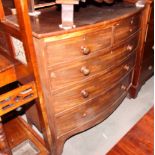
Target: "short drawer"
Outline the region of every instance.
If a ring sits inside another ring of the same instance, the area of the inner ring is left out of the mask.
[[[126,19],[122,20],[119,22],[115,24],[114,29],[114,44],[116,44],[122,41],[127,39],[130,36],[136,32],[140,27],[140,14],[137,14],[137,15],[130,17]]]
[[[94,119],[99,115],[103,114],[107,117],[110,108],[111,109],[113,107],[117,108],[115,104],[119,105],[121,102],[122,101],[118,102],[119,98],[125,93],[127,93],[127,88],[129,87],[131,78],[131,74],[124,79],[117,85],[107,92],[102,94],[101,95],[89,101],[88,102],[81,106],[79,106],[69,111],[68,111],[62,115],[56,117],[57,130],[58,136],[60,136],[68,132],[84,125],[89,122],[90,122]],[[105,119],[104,116],[103,119]]]
[[[75,84],[81,80],[84,80],[99,73],[100,72],[107,72],[108,68],[111,68],[125,60],[135,49],[137,45],[136,43],[135,45],[136,40],[132,41],[132,43],[130,39],[129,41],[125,43],[118,47],[114,47],[111,51],[100,51],[95,54],[92,56],[90,56],[85,59],[81,59],[70,63],[66,63],[52,67],[49,70],[49,77],[51,81],[51,84],[52,90],[57,90],[69,85]]]
[[[112,70],[105,74],[102,73],[102,72],[98,75],[94,77],[89,80],[87,80],[84,82],[80,83],[77,85],[73,87],[68,87],[61,92],[58,91],[57,94],[53,95],[53,100],[55,112],[57,114],[82,104],[93,98],[95,98],[99,94],[107,91],[112,87],[118,83],[121,79],[129,74],[132,70],[134,65],[135,59],[134,55],[133,55],[130,57],[124,62],[123,63]]]
[[[50,42],[46,43],[46,47],[45,52],[46,50],[47,60],[48,66],[52,66],[52,65],[70,61],[79,57],[87,57],[87,55],[88,55],[95,52],[95,51],[106,48],[111,46],[112,28],[108,28],[106,29],[105,29],[93,31],[84,35],[77,37],[66,39],[65,39],[58,41]]]

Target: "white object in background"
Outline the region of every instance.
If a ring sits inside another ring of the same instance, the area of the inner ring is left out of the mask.
[[[29,16],[31,16],[36,17],[40,15],[42,13],[39,11],[35,11],[33,12],[29,12]]]
[[[12,41],[14,48],[15,54],[15,58],[21,62],[22,63],[26,65],[27,65],[27,62],[24,49],[23,44],[21,41],[13,37],[12,36]]]
[[[73,28],[75,28],[74,21],[73,17],[74,19],[74,4],[62,4],[62,10],[61,15],[62,23],[63,24],[59,25],[59,27],[64,29],[67,30]]]

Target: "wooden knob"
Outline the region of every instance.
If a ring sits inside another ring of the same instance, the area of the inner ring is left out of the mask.
[[[132,25],[134,22],[134,18],[132,18],[130,22]]]
[[[89,95],[88,91],[87,90],[83,90],[82,89],[81,94],[83,97],[83,98],[87,98]]]
[[[81,47],[82,51],[84,55],[88,55],[90,53],[90,49],[87,47]]]
[[[153,68],[153,66],[151,64],[148,68],[148,70],[152,70]]]
[[[123,85],[120,87],[122,88],[120,89],[125,91],[127,89],[125,85]]]
[[[81,72],[86,76],[90,74],[90,70],[85,66],[84,65],[81,69]]]
[[[127,48],[128,51],[132,51],[133,50],[133,46],[132,45],[128,45]]]
[[[131,28],[128,30],[131,32],[133,32],[133,29]]]
[[[126,71],[129,71],[130,67],[129,65],[125,65],[124,68]]]

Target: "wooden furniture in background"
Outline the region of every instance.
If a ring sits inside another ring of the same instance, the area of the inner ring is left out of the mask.
[[[6,17],[3,8],[2,2],[0,0],[0,58],[0,80],[1,78],[0,85],[1,87],[14,81],[18,80],[22,85],[15,89],[4,93],[0,95],[0,117],[31,101],[34,100],[38,100],[37,109],[41,111],[44,107],[44,104],[42,104],[41,91],[39,93],[39,85],[38,80],[40,79],[35,78],[37,74],[37,70],[35,68],[35,57],[33,52],[34,48],[33,46],[32,35],[28,14],[26,14],[27,10],[27,5],[23,4],[27,1],[15,1],[16,10],[18,15],[17,19],[19,23],[19,27],[17,28],[10,23],[6,21]],[[2,154],[11,154],[11,150],[9,149],[4,131],[3,126],[0,119],[0,150]],[[40,113],[40,118],[42,122],[42,127],[44,130],[44,136],[47,137],[48,131],[47,133],[48,128],[47,119],[45,123],[46,113]],[[49,142],[47,140],[51,138],[46,138],[46,145],[48,148]],[[32,133],[30,130],[29,134],[30,138],[34,133],[34,130]],[[21,53],[25,55],[21,59]],[[14,142],[14,146],[19,144]],[[42,148],[46,149],[45,146],[42,145]],[[17,127],[18,123],[13,124]],[[25,141],[25,138],[20,140]],[[37,139],[34,141],[37,142]],[[37,86],[37,91],[36,89]],[[28,126],[27,129],[28,131]],[[14,137],[17,138],[19,137]]]
[[[154,41],[154,24],[153,7],[153,1],[149,0],[147,0],[146,3],[145,8],[143,12],[142,29],[141,38],[139,46],[139,55],[138,53],[136,63],[133,80],[133,84],[130,91],[131,97],[135,98],[137,96],[140,89],[145,82],[147,80],[153,75],[154,69],[154,47],[153,43]]]
[[[147,80],[153,75],[154,71],[154,9],[153,5],[155,4],[151,4],[150,13],[149,17],[148,18],[148,22],[146,34],[144,46],[144,51],[142,63],[142,67],[140,79],[140,85],[143,85],[145,82]]]
[[[154,116],[154,110],[152,107],[151,110],[146,114],[145,115],[130,131],[117,143],[107,154],[108,155],[117,155],[124,154],[129,155],[133,154],[138,155],[142,154],[145,155],[153,155],[154,153]]]

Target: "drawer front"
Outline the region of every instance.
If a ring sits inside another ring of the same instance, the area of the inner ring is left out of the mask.
[[[122,20],[115,25],[114,30],[114,44],[115,44],[127,39],[127,38],[133,34],[139,29],[140,25],[140,14],[133,16],[126,19]]]
[[[68,61],[70,61],[79,57],[88,57],[86,56],[100,49],[104,49],[105,48],[110,47],[111,43],[112,32],[112,28],[106,28],[108,29],[98,30],[97,32],[97,30],[79,37],[72,38],[66,39],[59,41],[52,42],[48,43],[46,43],[46,49],[45,49],[47,56],[47,60],[48,66],[52,66],[52,65]]]
[[[53,67],[50,69],[49,70],[49,75],[50,77],[52,90],[57,90],[69,85],[75,84],[81,80],[84,80],[89,78],[102,71],[103,73],[103,71],[106,73],[109,67],[110,68],[111,68],[125,60],[127,56],[131,54],[137,45],[136,43],[135,45],[136,39],[135,42],[128,40],[130,41],[124,44],[123,44],[119,47],[114,48],[111,52],[109,51],[100,51],[96,54],[93,56],[87,58],[89,59],[84,59],[72,62],[73,63],[67,63],[62,66],[63,65],[58,65]],[[130,47],[132,48],[127,48]]]
[[[109,90],[113,85],[115,85],[132,70],[134,65],[135,59],[135,55],[132,55],[130,58],[120,65],[115,68],[111,71],[106,74],[102,74],[102,73],[96,76],[91,79],[81,83],[73,87],[65,89],[62,93],[58,93],[54,95],[53,96],[53,101],[56,115],[57,114],[67,110],[82,104],[93,98],[95,98],[99,94]]]
[[[108,109],[115,105],[116,101],[121,97],[121,95],[125,93],[128,86],[129,86],[131,78],[131,74],[128,76],[117,85],[110,90],[106,93],[102,94],[99,96],[89,101],[85,104],[81,106],[79,106],[71,110],[60,116],[56,117],[57,130],[58,136],[60,136],[85,124],[91,121],[97,117],[99,115],[104,113],[108,113]]]

